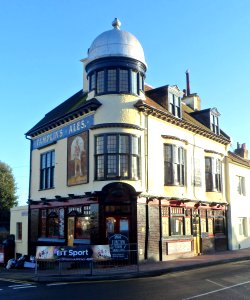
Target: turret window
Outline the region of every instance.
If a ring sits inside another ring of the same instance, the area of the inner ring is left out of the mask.
[[[117,74],[116,69],[109,69],[107,72],[107,91],[110,92],[115,92],[117,89]]]
[[[103,93],[104,93],[104,71],[100,71],[98,72],[97,73],[97,92],[98,94]]]
[[[106,68],[101,70],[93,72],[89,77],[89,91],[95,90],[97,95],[108,94],[117,93],[115,94],[121,93],[128,94],[139,95],[140,91],[144,91],[144,82],[143,75],[135,70],[122,68]]]

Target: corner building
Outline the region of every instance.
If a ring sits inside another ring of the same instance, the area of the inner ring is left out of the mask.
[[[136,37],[120,28],[121,24],[116,18],[112,24],[113,29],[104,32],[95,39],[88,50],[87,58],[82,60],[84,69],[83,74],[84,84],[81,90],[51,111],[25,135],[31,139],[31,162],[29,204],[30,219],[29,242],[29,252],[34,253],[36,245],[62,245],[107,244],[110,232],[127,234],[131,247],[137,247],[140,260],[164,260],[227,249],[226,218],[227,203],[225,192],[225,159],[231,139],[219,128],[219,113],[216,108],[202,110],[199,95],[190,93],[189,76],[187,72],[187,90],[185,94],[175,85],[169,85],[153,88],[144,83],[147,69],[143,49]]]

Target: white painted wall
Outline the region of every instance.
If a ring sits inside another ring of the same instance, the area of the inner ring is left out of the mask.
[[[28,206],[19,206],[11,209],[10,230],[10,234],[14,234],[15,236],[15,253],[20,253],[23,255],[27,255],[28,253]],[[18,240],[17,238],[17,234],[16,229],[17,231],[17,225],[16,227],[17,222],[21,222],[22,224],[22,240]]]
[[[243,248],[250,248],[250,169],[238,164],[228,160],[228,191],[229,209],[228,213],[229,245],[229,250],[237,250]],[[244,196],[239,194],[237,190],[237,176],[245,177],[245,183],[246,195]],[[246,234],[244,235],[240,234],[239,229],[239,218],[246,218]]]

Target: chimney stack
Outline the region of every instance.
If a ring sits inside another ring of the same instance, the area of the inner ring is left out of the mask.
[[[241,146],[239,142],[237,142],[237,149],[233,152],[236,152],[234,153],[245,159],[248,159],[248,151],[246,147],[246,143],[243,143]]]
[[[186,70],[186,96],[189,96],[190,94],[190,87],[189,74],[189,70]]]

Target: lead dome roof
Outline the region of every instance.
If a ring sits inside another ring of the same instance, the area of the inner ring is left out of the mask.
[[[113,29],[104,32],[98,36],[92,43],[88,51],[88,63],[92,61],[97,59],[102,58],[113,56],[124,57],[128,57],[139,61],[147,67],[145,59],[143,49],[138,39],[134,35],[129,32],[120,29],[121,22],[116,18],[112,23]]]

